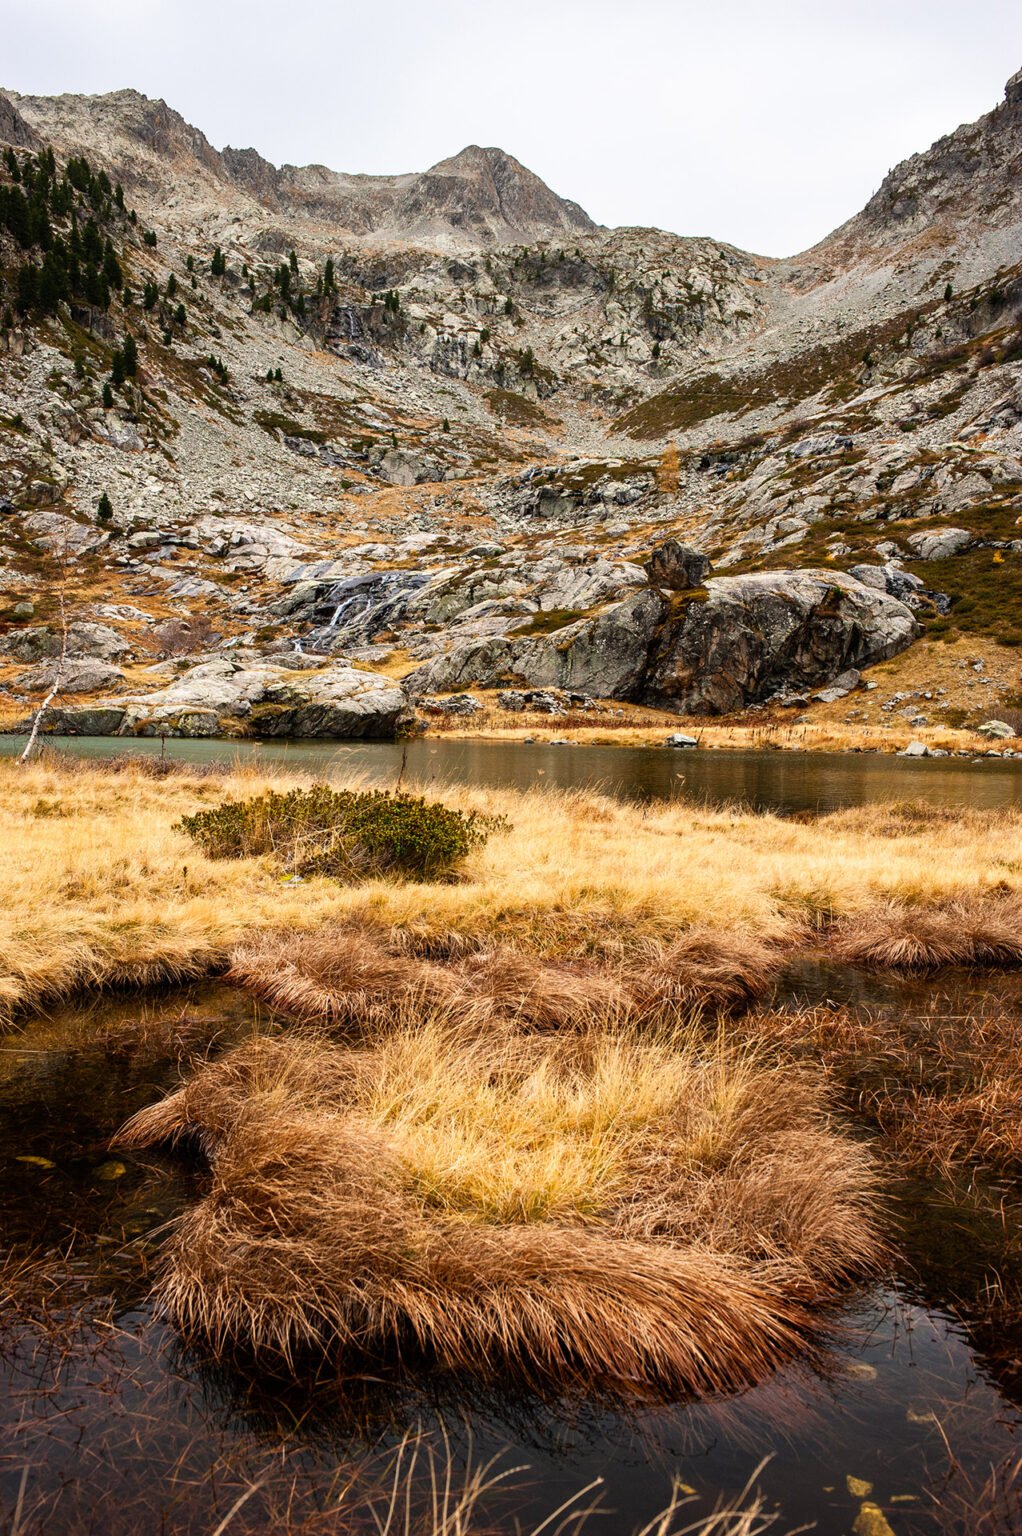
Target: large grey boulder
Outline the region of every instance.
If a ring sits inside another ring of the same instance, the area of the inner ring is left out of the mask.
[[[906,542],[918,558],[924,560],[942,560],[963,552],[975,544],[975,536],[967,530],[955,527],[944,527],[920,531],[909,535]]]
[[[906,647],[920,631],[912,610],[889,594],[867,586],[846,575],[819,570],[798,570],[709,579],[705,590],[675,598],[650,650],[642,691],[644,701],[688,713],[727,714],[779,692],[805,691],[824,685],[840,674],[888,658]]]
[[[112,736],[120,734],[125,715],[124,709],[117,704],[66,707],[58,704],[47,710],[41,723],[40,730],[44,734],[75,736]],[[25,729],[31,729],[31,720],[22,723]]]
[[[408,487],[421,483],[440,481],[443,477],[443,471],[437,463],[424,455],[407,449],[392,448],[377,456],[371,453],[369,461],[374,462],[382,479],[395,486]]]
[[[131,648],[129,643],[109,625],[76,620],[68,626],[67,656],[97,658],[104,661],[113,661],[127,654]],[[0,638],[0,649],[19,660],[31,663],[59,657],[64,639],[60,628],[47,626],[35,626],[12,630]]]
[[[631,697],[639,687],[645,669],[647,652],[666,606],[660,594],[647,587],[610,608],[545,635],[491,637],[468,642],[427,663],[404,680],[412,695],[459,690],[473,684],[486,688],[513,681],[537,688],[558,688],[599,697]]]
[[[302,675],[300,684],[282,679],[268,686],[252,716],[253,734],[275,737],[347,739],[393,737],[399,728],[414,718],[406,691],[392,680],[381,675],[336,665],[324,673]]]
[[[112,700],[107,709],[62,707],[47,713],[42,729],[52,734],[104,734],[134,736],[206,737],[233,734],[276,737],[389,738],[415,717],[404,689],[387,677],[345,666],[332,666],[315,673],[258,665],[242,666],[225,657],[196,666],[165,688]]]
[[[669,539],[653,550],[644,568],[651,584],[663,589],[681,591],[703,586],[713,567],[708,557],[693,548],[674,539]]]
[[[113,664],[93,658],[71,658],[61,667],[58,660],[52,660],[19,675],[17,681],[18,688],[27,692],[47,692],[59,678],[59,694],[91,693],[104,691],[124,681],[124,673]]]

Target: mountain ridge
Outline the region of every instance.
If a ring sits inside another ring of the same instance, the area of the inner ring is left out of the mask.
[[[864,209],[808,253],[778,261],[715,241],[649,229],[599,229],[502,150],[471,145],[425,171],[386,179],[272,165],[253,150],[216,149],[177,113],[132,91],[101,98],[0,98],[0,131],[18,139],[0,165],[0,334],[0,645],[25,646],[23,603],[49,624],[60,547],[104,597],[87,611],[113,626],[141,661],[171,618],[213,635],[233,656],[339,658],[454,687],[525,665],[533,678],[570,674],[613,691],[641,687],[642,665],[597,666],[599,647],[657,649],[635,626],[676,613],[645,592],[642,566],[652,542],[693,544],[758,601],[768,590],[779,614],[792,595],[862,580],[913,611],[911,646],[888,687],[811,707],[864,718],[881,734],[902,707],[967,710],[983,697],[958,664],[980,647],[989,704],[1018,692],[1017,645],[1022,644],[1022,216],[1017,169],[1022,137],[1022,84],[1013,75],[1000,106],[895,167]],[[54,288],[45,264],[77,241],[73,275]],[[11,662],[0,689],[24,699],[31,677]],[[698,687],[684,698],[753,699],[754,690]],[[52,211],[28,218],[18,180]]]

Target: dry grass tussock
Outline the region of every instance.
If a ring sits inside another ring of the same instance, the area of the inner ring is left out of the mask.
[[[222,778],[183,771],[155,779],[129,764],[113,774],[98,766],[0,763],[0,1025],[20,1011],[88,987],[141,985],[205,974],[225,964],[235,946],[274,930],[308,931],[330,920],[364,921],[404,935],[421,954],[501,945],[552,960],[592,955],[634,960],[638,944],[660,953],[694,927],[769,943],[789,941],[892,901],[905,909],[984,901],[995,887],[1022,893],[1022,814],[972,815],[894,836],[882,810],[805,825],[771,816],[671,802],[642,807],[586,793],[516,792],[451,787],[437,793],[448,805],[507,818],[511,826],[471,853],[459,882],[439,887],[379,877],[347,888],[321,876],[285,886],[269,858],[210,860],[175,828],[182,816],[221,801],[309,781],[235,768]]]
[[[175,1093],[133,1118],[118,1139],[133,1147],[184,1140],[199,1144],[211,1162],[209,1193],[182,1218],[170,1243],[160,1287],[162,1300],[184,1333],[291,1367],[301,1351],[403,1355],[462,1369],[639,1392],[721,1390],[749,1382],[805,1344],[814,1305],[878,1261],[874,1177],[867,1152],[831,1127],[816,1078],[792,1068],[782,1078],[752,1056],[698,1043],[692,1033],[595,1027],[556,1035],[528,1034],[511,1026],[472,1033],[416,1011],[357,1050],[308,1039],[256,1039],[200,1070]]]
[[[627,960],[545,959],[502,944],[455,954],[447,963],[415,955],[399,934],[351,923],[328,925],[310,934],[270,934],[235,949],[226,978],[294,1021],[366,1029],[401,1017],[412,1005],[447,1012],[470,1028],[505,1019],[535,1030],[581,1026],[595,1020],[650,1023],[693,1011],[714,1015],[737,1012],[762,995],[781,960],[776,947],[720,931],[694,928],[670,943],[640,940]]]
[[[1015,891],[993,892],[948,900],[927,907],[886,901],[838,924],[828,946],[836,958],[852,963],[903,971],[927,971],[946,966],[1001,967],[1022,965],[1022,898]]]

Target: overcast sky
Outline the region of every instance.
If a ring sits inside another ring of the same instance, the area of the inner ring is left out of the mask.
[[[322,162],[340,170],[388,172],[422,169],[473,142],[507,149],[603,224],[654,224],[685,234],[707,234],[765,254],[784,255],[805,248],[859,209],[894,163],[997,104],[1006,78],[1022,65],[1021,0],[566,0],[516,0],[511,6],[474,0],[124,0],[0,0],[0,83],[27,93],[102,92],[128,85],[169,102],[218,146],[254,147],[276,163]]]

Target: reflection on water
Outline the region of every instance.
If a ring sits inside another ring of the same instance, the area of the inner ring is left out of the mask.
[[[419,739],[406,744],[383,742],[225,742],[209,740],[127,740],[115,738],[50,738],[52,748],[100,759],[130,752],[161,753],[188,762],[236,761],[319,774],[358,774],[375,783],[394,785],[403,769],[404,781],[426,786],[449,782],[522,789],[538,786],[566,789],[596,788],[625,798],[654,799],[681,797],[714,804],[737,803],[788,815],[893,800],[993,808],[1022,804],[1022,759],[904,759],[893,756],[765,751],[710,751],[570,745],[554,746],[479,740]],[[0,737],[0,756],[18,751],[21,738]]]
[[[536,1521],[597,1476],[603,1479],[609,1513],[595,1529],[623,1536],[662,1507],[676,1475],[693,1491],[692,1517],[741,1488],[767,1454],[759,1483],[782,1515],[781,1531],[809,1521],[825,1536],[847,1536],[862,1501],[846,1479],[869,1483],[897,1534],[928,1530],[933,1498],[970,1500],[992,1465],[1018,1454],[1017,1376],[984,1299],[991,1275],[1019,1279],[1017,1244],[1005,1226],[920,1184],[893,1191],[905,1247],[887,1284],[855,1297],[833,1318],[830,1351],[815,1366],[795,1365],[752,1390],[716,1401],[663,1407],[558,1401],[437,1377],[260,1387],[180,1347],[146,1302],[163,1224],[195,1194],[194,1178],[175,1157],[110,1155],[106,1140],[126,1116],[177,1080],[181,1059],[243,1036],[255,1023],[251,1003],[221,987],[205,985],[149,1002],[150,1023],[173,1023],[171,1030],[136,1027],[144,1005],[120,999],[34,1021],[0,1050],[0,1200],[5,1240],[14,1254],[64,1254],[80,1307],[75,1323],[40,1283],[28,1313],[9,1300],[0,1316],[0,1527],[14,1530],[13,1510],[22,1496],[21,1532],[65,1530],[211,1532],[251,1489],[230,1530],[338,1529],[334,1505],[352,1466],[368,1456],[370,1471],[408,1428],[447,1429],[458,1460],[504,1455],[506,1465],[531,1469],[488,1505],[493,1516]],[[851,1002],[861,981],[832,969],[827,975],[789,975],[781,990],[821,988],[840,1002]],[[884,1004],[914,1007],[920,983],[884,982]],[[940,983],[951,1007],[962,1005],[953,978]]]

